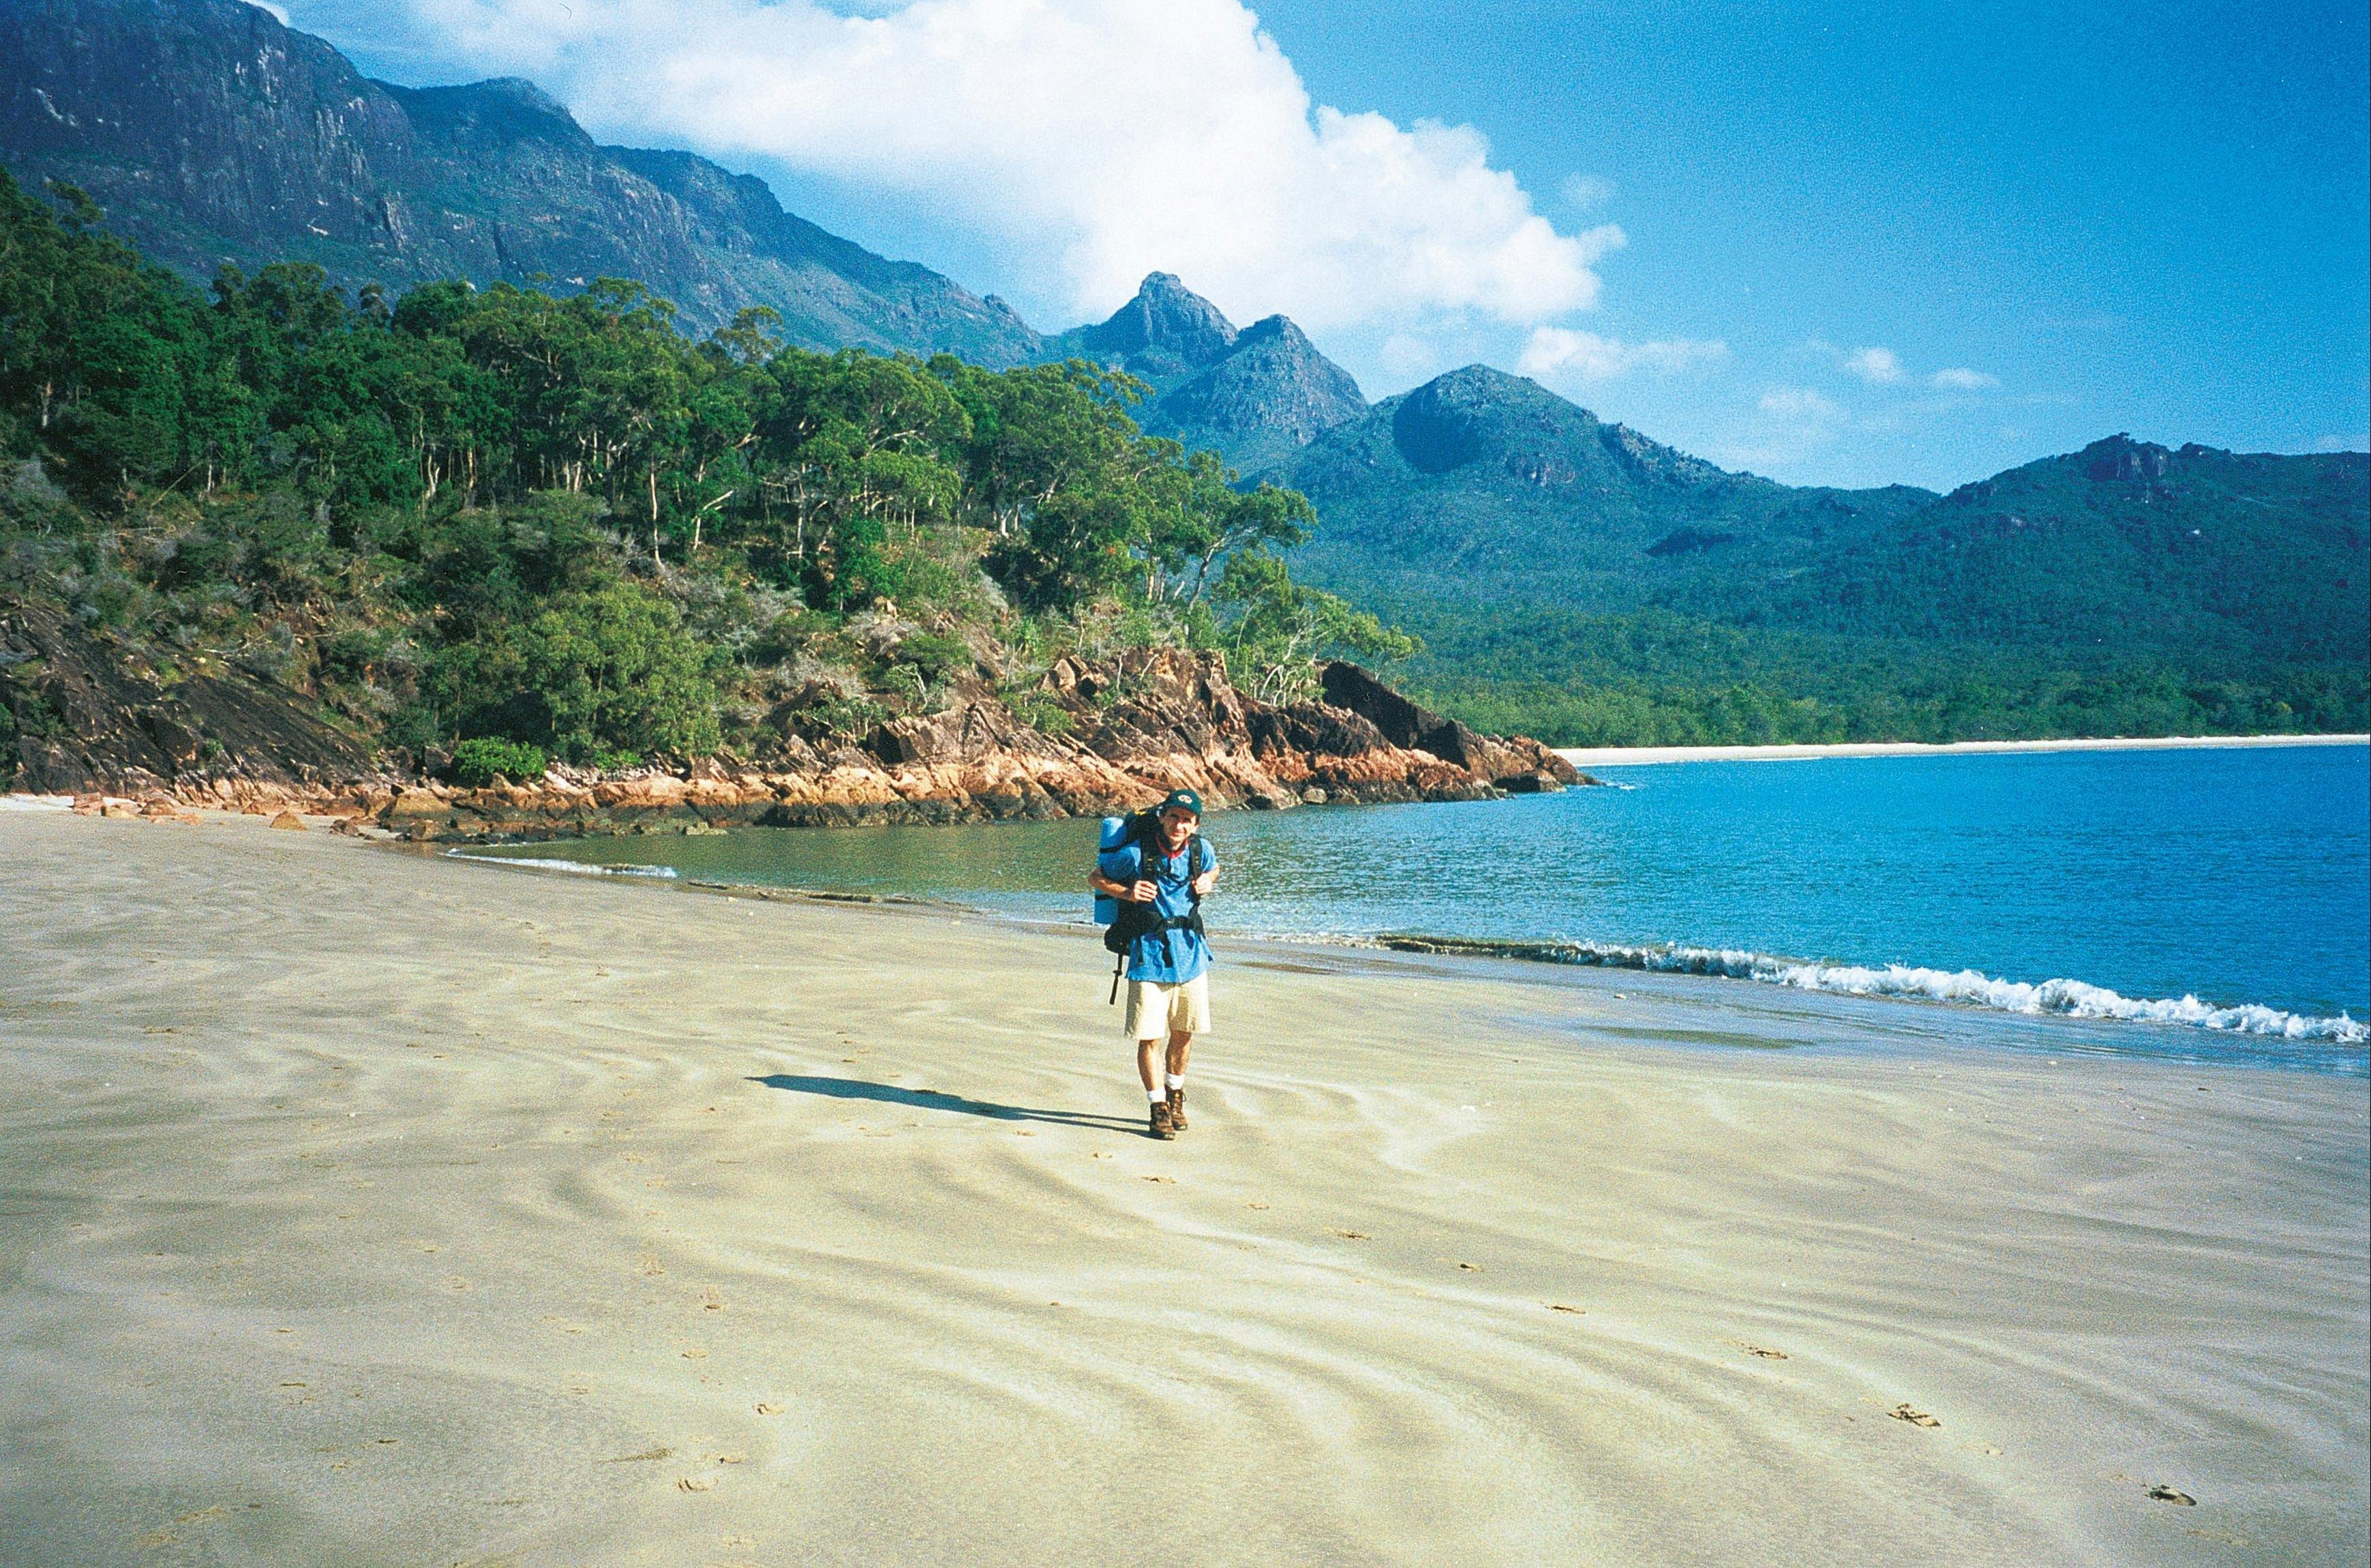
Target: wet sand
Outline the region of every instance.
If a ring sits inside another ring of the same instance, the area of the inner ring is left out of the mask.
[[[2308,1563],[2363,1560],[2371,1434],[2371,1207],[2362,1080],[2097,1056],[2046,1054],[2053,1024],[1676,977],[1568,974],[1242,945],[1225,953],[1182,1140],[1150,1142],[1095,943],[934,911],[778,903],[402,855],[230,818],[191,826],[22,811],[0,826],[0,1563]]]

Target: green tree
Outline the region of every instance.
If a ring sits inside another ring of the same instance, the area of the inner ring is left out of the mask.
[[[1316,662],[1320,657],[1348,655],[1386,662],[1409,657],[1420,649],[1416,640],[1383,625],[1373,614],[1359,611],[1336,595],[1293,582],[1282,560],[1263,549],[1240,550],[1230,558],[1215,594],[1232,617],[1222,633],[1233,675],[1265,700],[1285,703],[1306,697],[1317,686]]]

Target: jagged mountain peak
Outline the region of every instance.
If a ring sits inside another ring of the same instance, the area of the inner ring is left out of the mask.
[[[1104,322],[1082,330],[1080,335],[1088,348],[1120,356],[1131,371],[1154,376],[1203,367],[1223,356],[1237,343],[1237,330],[1213,304],[1188,289],[1175,274],[1155,271],[1146,277],[1136,294]],[[1141,371],[1134,362],[1145,362]]]
[[[1278,313],[1262,318],[1239,331],[1235,342],[1240,349],[1271,340],[1295,349],[1313,349],[1310,341],[1299,327],[1288,317]]]
[[[1282,316],[1271,316],[1243,330],[1225,356],[1165,393],[1153,410],[1155,428],[1192,433],[1196,444],[1213,446],[1242,472],[1254,473],[1285,459],[1316,435],[1362,416],[1368,405],[1354,378],[1318,352],[1298,327]]]

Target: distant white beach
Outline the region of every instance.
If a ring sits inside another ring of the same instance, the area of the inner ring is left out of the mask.
[[[1964,742],[1936,744],[1911,743],[1868,743],[1722,746],[1556,748],[1556,754],[1578,768],[1717,760],[1769,761],[1891,755],[1945,755],[1989,753],[2311,746],[2371,745],[2371,733],[2150,737]]]

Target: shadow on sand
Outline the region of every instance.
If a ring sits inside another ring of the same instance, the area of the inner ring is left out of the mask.
[[[1140,1133],[1146,1130],[1141,1123],[1114,1116],[1002,1105],[936,1091],[910,1090],[858,1079],[770,1073],[747,1079],[771,1089],[842,1100],[857,1100],[911,1108],[957,1113],[1001,1121],[1034,1122],[1116,1132]]]

